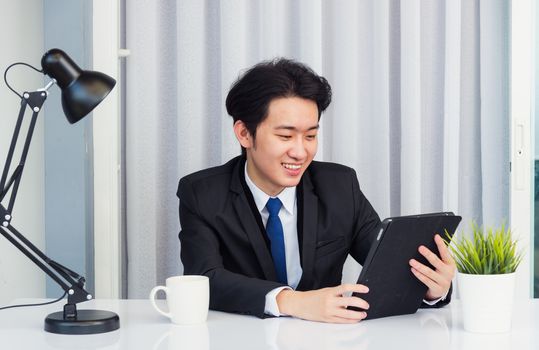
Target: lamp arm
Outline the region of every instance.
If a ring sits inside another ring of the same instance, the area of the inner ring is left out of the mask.
[[[11,184],[6,185],[8,175],[17,142],[25,112],[27,105],[27,99],[21,99],[20,108],[10,146],[0,181],[0,203],[4,197],[7,193]]]
[[[6,195],[11,187],[12,187],[11,195],[7,210],[11,213],[13,209],[28,152],[35,127],[38,115],[47,97],[47,91],[24,92],[21,102],[21,106],[14,133],[12,138],[10,147],[4,168],[2,178],[0,184],[0,203]],[[27,105],[33,111],[19,163],[8,183],[6,187],[5,184],[17,143],[21,127]]]
[[[45,88],[32,92],[25,92],[21,99],[21,106],[0,182],[0,234],[16,247],[59,285],[62,289],[68,293],[68,301],[64,308],[65,318],[76,317],[76,304],[93,298],[84,288],[85,279],[73,271],[49,258],[11,225],[12,213],[27,156],[38,115],[47,97],[47,90],[53,83],[49,83]],[[33,111],[18,166],[8,180],[8,176],[15,151],[25,113],[27,106]],[[7,208],[1,203],[11,188],[11,195]]]
[[[9,190],[17,178],[19,178],[21,174],[23,167],[19,165],[15,170],[7,183],[7,184],[3,190],[1,191],[0,192],[0,203],[3,199],[7,194]]]
[[[0,233],[11,243],[25,255],[59,285],[64,291],[68,293],[68,304],[74,304],[93,299],[92,295],[84,289],[84,278],[80,276],[77,280],[70,276],[65,270],[71,271],[48,257],[19,232],[9,223],[7,226],[0,226]],[[3,217],[6,212],[4,207],[0,206]]]

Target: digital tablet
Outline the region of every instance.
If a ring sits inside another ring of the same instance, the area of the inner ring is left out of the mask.
[[[440,234],[444,239],[446,231],[452,236],[462,218],[450,212],[425,214],[387,218],[382,223],[379,233],[368,254],[359,277],[357,283],[365,285],[369,288],[369,292],[365,294],[353,293],[369,303],[366,319],[415,313],[420,306],[428,289],[425,285],[414,276],[408,261],[414,259],[428,266],[432,266],[417,250],[422,245],[439,255],[434,238],[435,234]],[[354,310],[361,310],[354,307],[348,307]]]

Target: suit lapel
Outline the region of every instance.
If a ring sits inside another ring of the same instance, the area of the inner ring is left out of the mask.
[[[297,199],[301,202],[297,209],[303,211],[298,215],[298,219],[301,219],[302,263],[303,274],[297,289],[300,290],[310,289],[313,284],[315,252],[317,237],[317,232],[318,202],[318,198],[314,192],[314,189],[308,171],[303,176],[302,181],[300,185],[302,194],[300,198]]]
[[[264,237],[254,215],[247,199],[247,196],[241,183],[241,176],[243,171],[244,161],[239,161],[234,170],[235,176],[232,176],[231,186],[230,187],[231,191],[237,193],[233,201],[233,206],[239,221],[248,237],[262,269],[266,280],[277,281],[277,278],[272,258]]]

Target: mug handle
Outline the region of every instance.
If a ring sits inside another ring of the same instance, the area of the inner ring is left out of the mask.
[[[152,305],[155,309],[156,311],[165,316],[169,318],[173,317],[172,316],[170,312],[169,313],[165,312],[158,307],[155,300],[156,293],[161,290],[163,290],[168,296],[168,288],[164,286],[156,286],[151,290],[149,299],[150,299]]]

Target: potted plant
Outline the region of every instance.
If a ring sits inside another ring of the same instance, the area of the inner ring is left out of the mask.
[[[498,228],[490,228],[484,229],[472,221],[471,227],[472,231],[471,237],[462,234],[460,238],[455,238],[448,242],[449,249],[456,263],[457,269],[457,283],[462,305],[463,321],[464,329],[472,332],[493,333],[510,331],[515,287],[515,272],[523,257],[522,252],[517,249],[517,241],[513,239],[511,230],[503,224]]]

